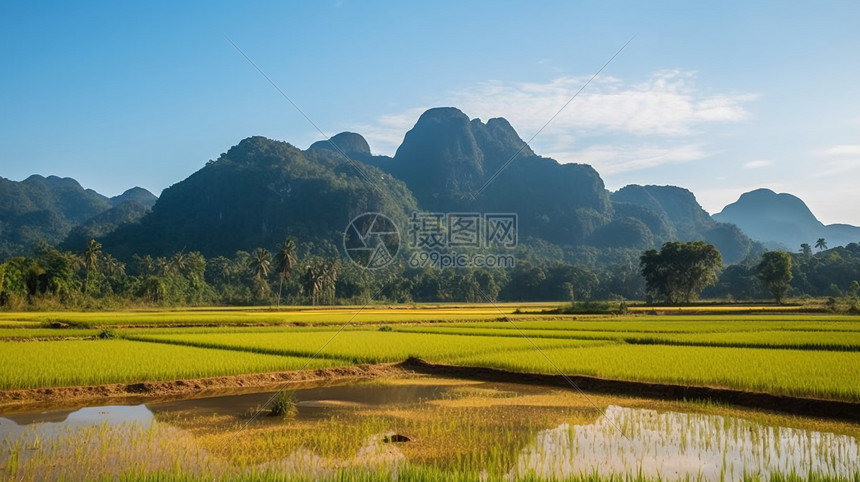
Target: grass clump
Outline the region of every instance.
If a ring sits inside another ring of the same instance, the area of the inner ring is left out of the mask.
[[[272,403],[272,405],[269,416],[287,418],[295,415],[297,411],[296,401],[293,394],[291,392],[281,391],[276,396]]]

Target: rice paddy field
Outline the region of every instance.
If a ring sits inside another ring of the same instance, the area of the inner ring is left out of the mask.
[[[212,309],[97,313],[59,312],[0,313],[0,431],[4,413],[25,410],[28,394],[65,387],[164,382],[302,370],[330,370],[417,359],[441,366],[496,369],[519,381],[521,374],[585,376],[601,379],[723,389],[860,404],[860,317],[764,307],[714,309],[707,313],[679,310],[631,309],[627,315],[550,315],[551,304],[361,307]],[[131,437],[136,450],[146,452],[162,432],[168,436],[151,465],[137,460],[125,467],[116,457],[82,451],[65,453],[61,441],[34,449],[48,465],[53,457],[102,457],[83,478],[178,479],[259,478],[277,480],[333,479],[388,480],[394,471],[403,480],[457,479],[672,480],[683,479],[768,480],[860,480],[859,425],[851,420],[831,422],[781,414],[778,406],[739,409],[707,401],[642,401],[628,393],[612,396],[579,394],[576,387],[568,387],[564,404],[556,391],[545,399],[529,394],[452,389],[443,400],[408,408],[398,405],[382,409],[340,409],[317,419],[275,423],[268,419],[250,424],[247,413],[202,415],[195,411],[156,417],[148,426],[109,426],[99,433],[75,431],[63,435],[69,444],[81,437],[109,445],[113,438]],[[636,465],[637,455],[660,450],[638,446],[653,437],[654,430],[688,434],[678,450],[722,458],[722,472],[669,472],[663,464],[653,475]],[[56,475],[27,454],[26,444],[38,443],[17,432],[0,439],[0,478],[27,480]],[[393,425],[421,438],[460,447],[454,454],[436,447],[392,449],[378,438]],[[610,447],[629,462],[598,464],[584,474],[564,461],[597,447]],[[779,453],[789,441],[811,454],[819,450],[831,460],[848,460],[847,464],[824,463],[813,457],[799,466]],[[349,463],[349,472],[337,470],[339,460],[359,460],[363,456],[388,460],[383,465]],[[680,415],[681,430],[661,418],[668,408],[702,415]],[[759,467],[756,477],[726,462],[724,449],[746,467]],[[823,429],[835,446],[819,447],[821,436],[794,431]],[[288,464],[318,464],[322,469],[308,473],[289,469]],[[624,424],[634,428],[619,440],[603,440]],[[759,444],[759,458],[743,458],[745,444]],[[290,450],[290,461],[273,462],[276,453]],[[762,424],[745,432],[739,428],[750,418]],[[107,400],[88,400],[83,405],[109,405]],[[765,458],[778,461],[778,469],[767,469]],[[493,433],[494,439],[480,442],[481,431]],[[465,438],[445,442],[454,430]],[[100,464],[120,467],[99,473]],[[14,405],[2,393],[17,393]],[[252,413],[267,411],[266,400]],[[730,423],[718,417],[741,416]],[[213,432],[214,424],[229,429]]]

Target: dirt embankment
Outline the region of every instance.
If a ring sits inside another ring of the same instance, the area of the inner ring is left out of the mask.
[[[587,376],[519,373],[496,369],[476,367],[464,367],[433,364],[415,359],[409,359],[402,366],[413,372],[452,377],[508,382],[529,383],[578,389],[586,392],[634,396],[644,398],[671,400],[707,400],[762,410],[856,422],[860,422],[860,402],[855,402],[788,396],[718,387],[710,387],[605,379]]]
[[[670,400],[707,400],[763,410],[856,422],[860,422],[860,402],[854,402],[787,396],[717,387],[707,387],[605,379],[586,376],[518,373],[496,369],[433,364],[414,358],[400,363],[366,365],[310,370],[216,377],[199,379],[68,387],[10,390],[0,391],[0,410],[16,410],[46,407],[80,406],[85,403],[127,403],[169,399],[194,398],[254,391],[275,390],[287,386],[292,389],[313,385],[363,379],[408,377],[418,374],[470,379],[543,385],[576,389],[588,392]]]
[[[343,380],[353,380],[386,377],[401,377],[411,374],[400,364],[381,364],[377,365],[365,365],[309,370],[226,376],[185,380],[143,382],[100,385],[8,390],[0,391],[0,410],[7,409],[70,406],[91,402],[108,402],[113,403],[135,401],[145,402],[160,399],[193,398],[221,394],[228,392],[275,390],[285,386],[298,388],[303,385],[335,382]]]

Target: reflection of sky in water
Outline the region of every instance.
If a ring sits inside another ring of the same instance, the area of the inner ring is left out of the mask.
[[[533,444],[521,452],[517,464],[510,471],[510,477],[533,475],[549,478],[563,478],[584,474],[639,474],[647,478],[720,480],[741,480],[745,474],[767,480],[773,472],[807,474],[811,472],[852,480],[860,470],[860,448],[855,437],[780,427],[767,427],[748,420],[712,415],[665,412],[609,406],[604,416],[591,425],[571,426],[566,424],[537,433]],[[0,474],[12,447],[20,447],[21,463],[31,462],[30,479],[53,479],[60,475],[96,473],[116,474],[128,467],[142,464],[150,470],[166,470],[181,461],[183,469],[193,474],[222,473],[229,468],[223,461],[212,459],[206,450],[201,450],[191,435],[168,425],[154,423],[153,414],[191,408],[196,412],[211,413],[228,408],[233,412],[245,409],[257,400],[243,396],[235,398],[160,403],[152,405],[91,407],[78,410],[4,415],[0,419]],[[382,444],[377,434],[365,441],[357,456],[344,459],[327,459],[305,448],[259,466],[258,470],[306,474],[310,476],[333,475],[338,467],[369,467],[386,470],[397,467],[405,456],[392,444]],[[337,387],[309,390],[299,398],[304,402],[360,399],[362,403],[384,402],[385,389],[352,391]],[[428,395],[424,390],[400,392],[407,399]],[[61,467],[79,466],[76,472],[61,472]],[[331,410],[326,405],[317,410]],[[254,394],[263,398],[270,394]]]
[[[59,441],[64,437],[68,437],[80,430],[90,427],[107,426],[116,427],[126,423],[137,429],[147,429],[153,421],[153,414],[144,404],[134,406],[117,406],[87,407],[72,411],[52,411],[17,414],[7,414],[0,418],[0,451],[6,451],[6,454],[0,453],[0,466],[3,461],[2,455],[8,455],[8,451],[14,446],[37,447],[51,440]],[[22,454],[22,460],[35,455],[35,450],[25,450]]]
[[[767,427],[745,420],[723,416],[667,412],[609,406],[604,417],[592,425],[570,427],[566,424],[539,433],[533,445],[523,450],[511,476],[533,474],[545,477],[565,477],[581,474],[641,473],[644,477],[658,477],[671,480],[688,477],[709,480],[742,480],[745,474],[767,480],[772,472],[806,474],[812,472],[851,479],[860,468],[860,450],[857,439],[849,436],[779,427]]]
[[[16,414],[6,414],[0,418],[0,440],[7,438],[15,438],[24,433],[30,433],[42,437],[56,435],[62,431],[107,423],[113,425],[129,422],[135,422],[145,428],[150,424],[153,418],[153,414],[145,405],[127,406],[118,406],[87,407],[72,411],[57,411],[35,412]]]

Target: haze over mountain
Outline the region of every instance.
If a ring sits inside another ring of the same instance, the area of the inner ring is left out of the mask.
[[[803,242],[813,246],[819,238],[824,238],[829,246],[833,247],[854,242],[860,242],[860,227],[843,224],[825,225],[817,219],[802,200],[790,194],[784,193],[778,194],[771,190],[762,188],[742,194],[736,202],[728,205],[719,213],[712,215],[716,220],[735,224],[752,238],[772,247],[797,251]]]
[[[844,225],[822,226],[797,197],[760,190],[749,193],[711,218],[689,190],[674,186],[630,185],[610,194],[599,175],[589,164],[562,164],[534,153],[504,118],[472,119],[454,107],[427,110],[407,133],[394,157],[374,155],[362,135],[346,131],[303,151],[287,143],[260,137],[246,138],[195,173],[165,190],[159,200],[145,189],[133,188],[111,199],[83,188],[73,179],[33,176],[19,183],[0,178],[0,257],[23,253],[40,240],[80,252],[91,237],[101,240],[106,250],[127,261],[134,254],[166,255],[180,250],[200,250],[205,256],[231,255],[238,250],[270,249],[289,235],[318,253],[332,255],[339,251],[344,227],[359,213],[374,211],[388,214],[405,228],[407,214],[415,209],[431,212],[517,213],[520,243],[573,254],[581,246],[626,251],[632,255],[670,240],[705,240],[717,246],[727,264],[739,262],[760,248],[752,239],[794,247],[824,237],[832,245],[860,239],[860,228]]]
[[[667,241],[674,240],[688,241],[693,240],[705,240],[715,245],[722,254],[724,262],[730,264],[741,261],[749,255],[754,248],[754,244],[741,229],[732,224],[717,222],[700,206],[692,192],[683,188],[672,186],[649,186],[629,185],[612,194],[612,202],[615,209],[615,219],[599,235],[605,236],[604,231],[615,229],[622,230],[614,235],[615,239],[641,240],[633,246],[646,247],[648,241],[657,246]]]
[[[165,190],[152,212],[136,224],[125,225],[102,238],[106,250],[125,258],[134,253],[164,255],[177,250],[198,250],[207,255],[232,255],[235,251],[274,246],[288,235],[328,253],[339,248],[344,228],[356,214],[377,210],[400,220],[405,229],[405,215],[415,209],[433,212],[470,212],[517,213],[520,242],[538,241],[561,247],[592,246],[636,250],[653,247],[669,239],[706,239],[716,244],[729,263],[741,260],[753,245],[737,228],[716,223],[702,209],[691,192],[674,187],[630,186],[611,196],[597,172],[590,165],[561,163],[534,154],[505,119],[471,120],[462,112],[451,107],[426,110],[406,136],[394,157],[375,156],[361,134],[345,132],[301,150],[285,142],[256,137],[246,139],[186,179]]]
[[[97,217],[117,208],[117,211],[109,215],[114,226],[131,221],[122,216],[135,214],[139,217],[155,204],[157,198],[147,190],[138,187],[130,189],[119,196],[109,198],[89,189],[84,189],[75,179],[50,176],[33,175],[22,181],[18,182],[0,177],[0,259],[26,253],[40,240],[55,245],[63,241],[73,228],[84,224]],[[136,207],[124,206],[128,203],[135,203]],[[103,234],[108,231],[102,230],[96,234]]]

